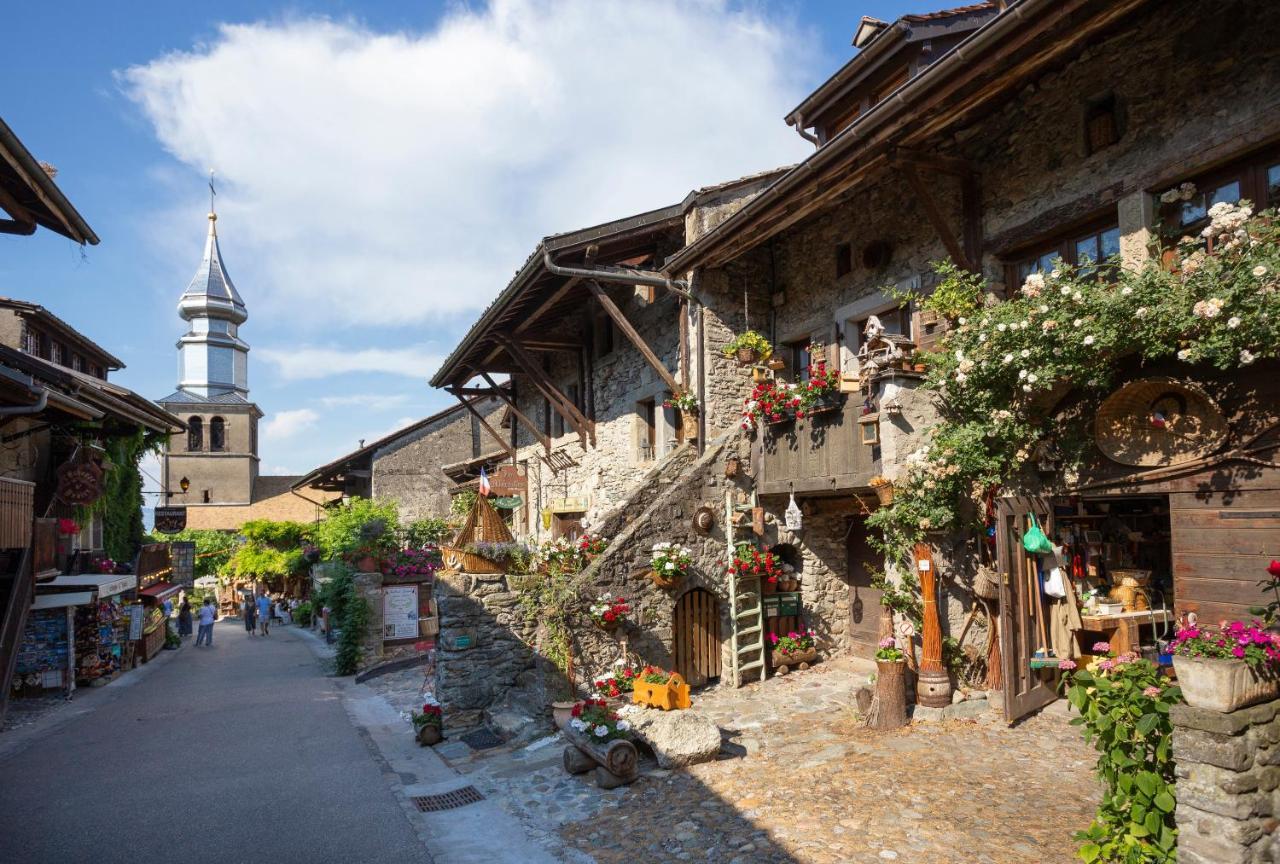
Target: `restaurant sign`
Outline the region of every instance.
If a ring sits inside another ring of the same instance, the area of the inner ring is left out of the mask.
[[[155,530],[160,533],[167,534],[175,534],[185,529],[187,522],[187,508],[183,506],[164,506],[156,507],[154,512]]]

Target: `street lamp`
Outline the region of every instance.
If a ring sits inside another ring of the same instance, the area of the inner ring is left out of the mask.
[[[184,494],[188,491],[190,487],[190,483],[189,479],[184,475],[179,482],[179,486],[181,490]]]

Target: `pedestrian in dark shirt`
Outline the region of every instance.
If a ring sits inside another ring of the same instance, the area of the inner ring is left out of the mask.
[[[191,636],[193,622],[191,606],[189,600],[184,599],[179,610],[178,621],[178,631],[180,637]]]
[[[256,617],[256,606],[252,598],[250,597],[244,600],[242,605],[244,619],[245,629],[251,636],[255,635]]]

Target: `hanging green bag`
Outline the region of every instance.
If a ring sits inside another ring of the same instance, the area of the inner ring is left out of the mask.
[[[1048,554],[1053,551],[1053,546],[1050,540],[1041,529],[1037,523],[1033,512],[1029,517],[1031,525],[1022,538],[1022,544],[1027,552],[1038,555]]]

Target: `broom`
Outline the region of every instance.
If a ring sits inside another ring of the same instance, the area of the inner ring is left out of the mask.
[[[1047,636],[1042,599],[1040,595],[1040,586],[1035,564],[1027,556],[1022,555],[1023,565],[1026,571],[1029,590],[1029,599],[1032,604],[1032,611],[1037,625],[1039,636],[1039,645],[1030,660],[1029,667],[1034,670],[1057,667],[1059,661],[1050,647]]]

